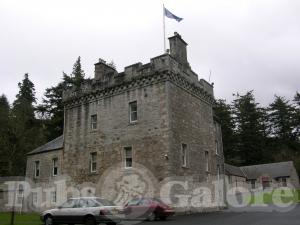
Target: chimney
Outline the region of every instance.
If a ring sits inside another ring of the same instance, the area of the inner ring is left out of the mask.
[[[187,60],[187,52],[186,48],[187,44],[181,37],[177,32],[174,32],[174,36],[173,36],[169,38],[170,50],[170,55],[173,57],[180,63],[186,67],[189,67],[189,64]]]
[[[95,80],[105,81],[109,80],[112,76],[116,74],[118,72],[113,67],[107,64],[104,60],[100,58],[98,63],[94,64],[95,66]]]

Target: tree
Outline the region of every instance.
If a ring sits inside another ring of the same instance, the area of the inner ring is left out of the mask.
[[[62,100],[63,91],[72,86],[73,82],[73,81],[70,76],[63,72],[63,80],[57,84],[57,85],[50,88],[47,88],[45,94],[45,98],[43,98],[43,102],[42,104],[38,106],[38,110],[42,115],[44,119],[45,123],[45,131],[47,138],[48,142],[49,141],[63,134],[64,115],[63,98]]]
[[[226,100],[222,99],[220,99],[216,101],[216,103],[214,109],[215,114],[221,124],[222,132],[223,148],[226,162],[230,164],[239,164],[240,162],[237,151],[235,143],[235,136],[234,129],[235,127],[232,113],[232,109],[230,105],[226,103]]]
[[[0,98],[0,124],[1,124],[0,128],[0,132],[1,134],[6,132],[9,122],[9,116],[10,108],[9,103],[5,95],[1,95]]]
[[[294,123],[293,118],[295,110],[289,102],[284,97],[276,96],[275,94],[275,99],[273,103],[270,104],[268,110],[269,114],[268,117],[272,128],[271,133],[271,134],[280,139],[285,140],[291,140],[293,139],[293,135]]]
[[[43,142],[43,134],[41,124],[35,117],[35,110],[34,103],[36,103],[34,84],[30,80],[28,74],[25,74],[24,79],[18,84],[19,92],[16,97],[16,100],[14,101],[11,116],[11,124],[12,128],[11,135],[9,156],[11,160],[12,167],[11,175],[25,175],[26,159],[26,153],[32,150],[38,146]]]
[[[45,132],[48,141],[49,141],[63,134],[64,116],[64,112],[63,101],[62,97],[65,90],[72,87],[79,89],[81,85],[84,81],[85,74],[82,68],[80,55],[73,66],[73,70],[70,76],[63,72],[63,76],[62,81],[55,86],[50,87],[52,88],[47,88],[45,94],[44,93],[45,98],[43,98],[43,103],[38,106],[38,111],[41,115],[44,120],[45,128]]]
[[[1,154],[0,163],[0,177],[9,175],[9,169],[10,171],[9,164],[9,160],[8,156],[9,148],[9,141],[10,125],[9,116],[10,112],[10,108],[9,103],[5,95],[1,95],[3,96],[0,96],[0,125],[1,123],[0,130],[0,156]]]
[[[233,102],[234,119],[236,127],[236,140],[237,148],[239,152],[239,156],[241,160],[241,165],[248,165],[260,163],[264,161],[265,157],[263,157],[265,127],[264,122],[263,109],[258,106],[259,104],[255,102],[253,91],[248,91],[245,95],[241,95],[237,94]]]
[[[73,82],[74,86],[78,89],[84,80],[85,74],[83,70],[82,69],[81,62],[81,58],[80,55],[74,64],[73,66],[73,70],[71,74],[71,75]]]
[[[295,111],[294,117],[295,129],[294,135],[297,141],[300,142],[300,93],[298,92],[297,91],[295,96],[294,97],[294,101],[293,99],[294,103]]]

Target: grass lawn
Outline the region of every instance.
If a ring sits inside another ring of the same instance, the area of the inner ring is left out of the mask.
[[[250,204],[268,204],[285,203],[283,204],[290,203],[300,203],[300,190],[286,190],[284,191],[274,191],[262,193],[255,193],[255,194],[251,196]]]
[[[43,223],[40,221],[39,214],[23,214],[15,213],[15,221],[14,225],[40,225]],[[1,213],[0,211],[0,225],[10,225],[11,217],[11,213]]]

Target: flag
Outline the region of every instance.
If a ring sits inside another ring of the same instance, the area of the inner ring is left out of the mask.
[[[178,22],[179,22],[184,18],[181,18],[177,16],[172,13],[167,9],[164,7],[164,15],[169,18],[174,19]]]

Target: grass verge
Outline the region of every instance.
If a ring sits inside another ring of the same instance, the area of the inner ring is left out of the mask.
[[[42,223],[39,217],[39,214],[33,213],[28,213],[20,214],[16,212],[15,214],[14,225],[41,225]],[[0,212],[0,225],[10,225],[11,223],[11,213],[7,212]]]

